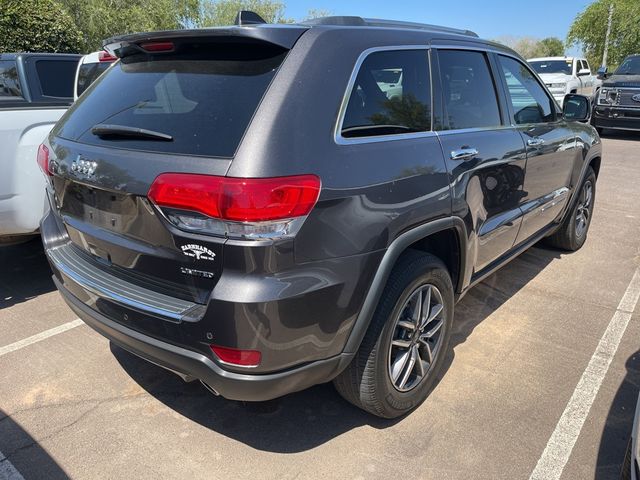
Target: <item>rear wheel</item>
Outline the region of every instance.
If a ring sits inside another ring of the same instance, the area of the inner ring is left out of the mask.
[[[596,189],[596,176],[593,169],[589,166],[586,176],[581,185],[578,198],[570,213],[566,217],[561,226],[554,234],[548,237],[546,242],[552,246],[570,251],[575,251],[582,247],[585,242],[593,213]]]
[[[421,252],[409,251],[401,259],[393,271],[386,286],[368,331],[353,361],[334,381],[335,387],[344,398],[355,405],[377,416],[388,418],[397,417],[413,409],[425,399],[435,384],[448,349],[453,313],[453,288],[447,269],[438,258]]]

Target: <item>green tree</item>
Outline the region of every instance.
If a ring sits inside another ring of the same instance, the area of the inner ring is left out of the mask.
[[[79,52],[82,46],[82,36],[68,13],[54,0],[0,0],[0,52],[46,52],[75,53]]]
[[[564,55],[565,48],[563,43],[560,39],[553,37],[549,37],[541,40],[536,38],[527,36],[523,37],[504,36],[494,40],[511,48],[521,55],[523,58],[527,59],[539,57],[556,56]]]
[[[555,37],[548,37],[543,39],[538,42],[538,47],[539,49],[538,56],[544,57],[551,56],[563,56],[565,53],[565,46],[563,42],[559,39]]]
[[[582,47],[590,64],[594,66],[600,65],[603,55],[607,24],[609,5],[613,4],[614,8],[611,31],[609,42],[608,61],[611,66],[618,65],[627,55],[640,52],[640,0],[596,0],[577,15],[568,33],[567,40],[568,45],[578,45]]]
[[[83,49],[87,52],[101,49],[103,39],[118,35],[143,31],[177,29],[195,25],[199,12],[199,0],[59,0],[70,13],[76,24],[83,34]]]
[[[239,10],[249,10],[254,12],[261,16],[268,23],[293,23],[292,19],[285,17],[285,4],[278,1],[270,0],[203,0],[197,26],[203,27],[232,25]]]

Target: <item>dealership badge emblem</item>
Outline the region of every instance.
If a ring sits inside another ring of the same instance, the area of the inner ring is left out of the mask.
[[[215,253],[209,249],[203,246],[195,244],[190,244],[180,247],[184,255],[195,258],[198,260],[206,260],[213,261],[215,258]]]
[[[84,176],[89,177],[93,176],[98,165],[96,161],[83,160],[81,156],[79,155],[76,160],[74,160],[71,166],[71,170],[76,173]]]
[[[636,94],[631,97],[631,99],[635,102],[636,102],[640,103],[640,94]]]

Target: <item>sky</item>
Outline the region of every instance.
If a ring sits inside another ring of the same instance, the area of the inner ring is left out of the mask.
[[[581,11],[591,2],[587,0],[516,0],[508,1],[486,0],[421,0],[382,0],[285,0],[287,16],[297,20],[305,17],[310,9],[319,9],[326,10],[335,15],[353,15],[366,17],[413,21],[471,30],[476,32],[481,38],[492,39],[503,36],[528,36],[542,38],[554,36],[564,41],[569,28],[577,13]],[[577,53],[575,48],[570,53]]]

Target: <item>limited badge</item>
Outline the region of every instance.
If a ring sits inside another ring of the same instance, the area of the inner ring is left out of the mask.
[[[203,246],[195,244],[189,244],[181,247],[183,254],[187,256],[196,258],[198,260],[206,260],[213,261],[215,258],[215,253],[209,249]]]

